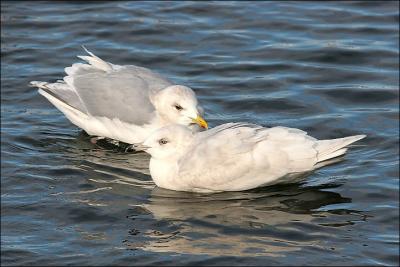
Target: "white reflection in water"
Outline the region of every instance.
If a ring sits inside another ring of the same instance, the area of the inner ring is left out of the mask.
[[[205,254],[215,256],[255,256],[260,255],[283,256],[285,252],[295,251],[308,246],[323,248],[324,242],[328,237],[332,238],[332,233],[323,231],[323,227],[316,222],[325,214],[314,211],[322,206],[334,204],[350,202],[350,199],[341,197],[338,193],[320,190],[316,188],[303,188],[298,185],[290,185],[290,186],[267,188],[255,191],[222,193],[205,195],[177,192],[156,188],[151,193],[149,203],[138,206],[154,220],[168,222],[168,229],[155,230],[151,228],[144,230],[145,241],[134,238],[126,244],[129,248],[139,248],[146,251],[197,254]],[[314,232],[303,233],[297,224],[314,225]],[[148,217],[139,214],[134,220],[147,221]],[[343,220],[349,219],[348,215]]]

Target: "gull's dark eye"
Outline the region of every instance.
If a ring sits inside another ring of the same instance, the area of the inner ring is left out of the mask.
[[[183,109],[182,106],[181,106],[177,104],[174,105],[175,109],[177,109],[179,111]]]
[[[162,145],[166,144],[169,142],[167,140],[163,138],[164,139],[160,139],[159,142],[159,144]]]

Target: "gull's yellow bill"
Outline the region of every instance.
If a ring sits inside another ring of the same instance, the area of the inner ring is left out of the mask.
[[[199,115],[196,115],[198,116],[194,119],[192,119],[194,123],[198,124],[199,126],[203,128],[208,129],[208,125],[206,121]]]

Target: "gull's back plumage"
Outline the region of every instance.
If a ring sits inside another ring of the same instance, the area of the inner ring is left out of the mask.
[[[131,65],[125,66],[119,66],[104,61],[90,52],[86,50],[91,56],[77,56],[90,64],[76,63],[64,69],[67,74],[62,81],[51,83],[33,81],[31,84],[44,90],[38,91],[48,99],[48,94],[43,94],[43,91],[51,92],[52,96],[55,97],[69,105],[90,116],[106,117],[111,119],[116,118],[128,123],[133,123],[137,125],[142,125],[151,120],[154,115],[154,107],[150,101],[149,95],[153,94],[166,87],[173,84],[158,74],[146,68]],[[137,106],[142,106],[141,110],[136,109]],[[108,90],[111,88],[115,88],[115,90]]]
[[[229,191],[244,190],[271,183],[276,181],[276,179],[290,173],[310,171],[317,162],[317,151],[313,148],[316,144],[316,140],[300,130],[282,127],[266,128],[257,125],[238,123],[229,123],[197,135],[191,150],[181,159],[179,173],[180,177],[190,177],[192,183],[201,189],[201,184],[206,184],[209,189],[215,188],[216,190]]]

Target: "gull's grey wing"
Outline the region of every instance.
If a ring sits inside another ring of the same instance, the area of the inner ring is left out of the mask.
[[[77,56],[85,61],[89,64],[80,63],[76,63],[69,67],[65,68],[66,75],[63,80],[52,83],[32,81],[31,85],[45,90],[52,96],[72,107],[86,114],[93,116],[106,117],[111,119],[116,118],[125,122],[140,125],[150,122],[154,115],[154,107],[150,100],[150,95],[155,93],[172,84],[172,83],[158,74],[148,69],[132,65],[122,66],[112,64],[101,59],[83,47],[90,56]]]
[[[145,68],[134,66],[119,66],[113,65],[112,70],[106,71],[98,69],[88,68],[87,71],[81,67],[65,78],[64,79],[69,85],[73,87],[80,98],[88,113],[93,116],[103,116],[109,118],[117,118],[125,122],[140,125],[147,123],[154,117],[154,107],[150,101],[149,94],[156,92],[172,84],[172,83],[159,75]]]

